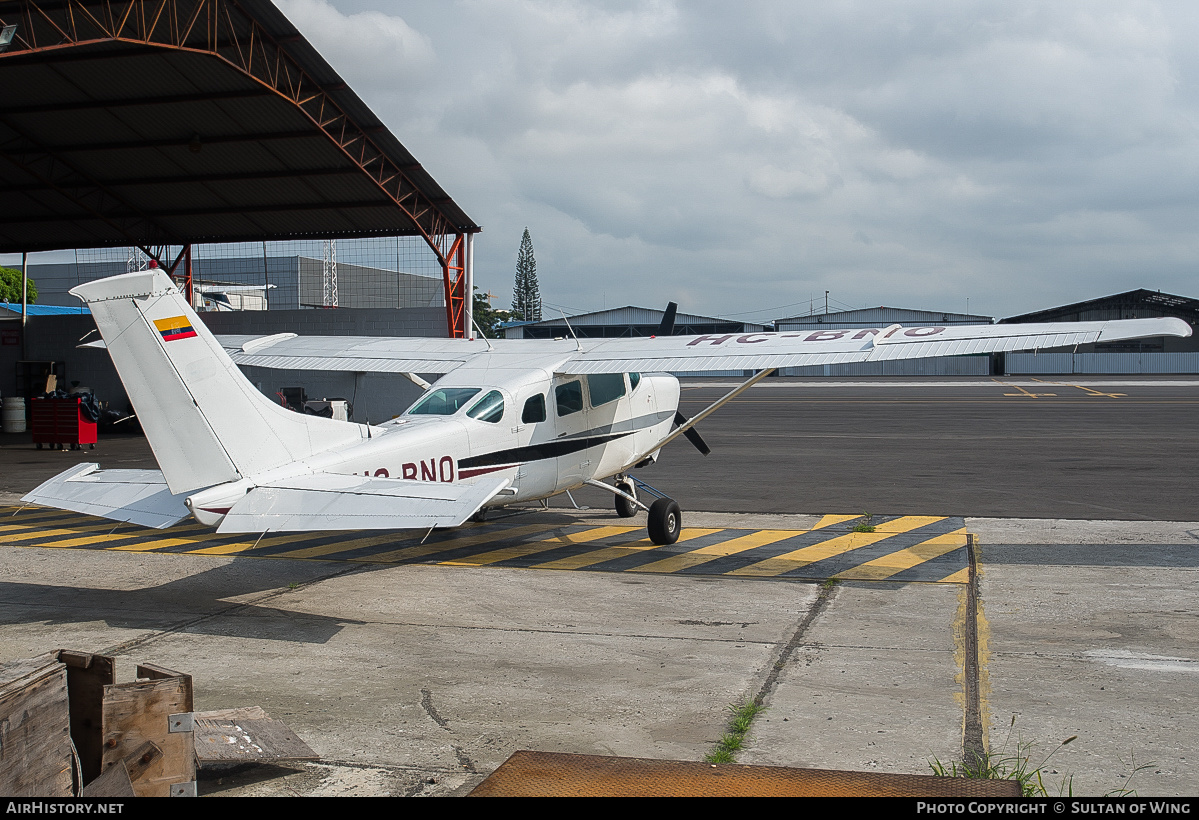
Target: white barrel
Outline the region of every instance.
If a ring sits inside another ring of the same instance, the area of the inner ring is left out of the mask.
[[[10,397],[2,400],[2,414],[0,414],[0,428],[5,433],[22,433],[26,431],[25,408],[25,401],[23,397]]]

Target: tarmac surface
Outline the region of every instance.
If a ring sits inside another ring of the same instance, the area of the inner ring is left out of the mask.
[[[427,552],[409,537],[362,546],[327,537],[264,546],[200,533],[135,533],[58,512],[26,510],[0,518],[0,663],[60,647],[117,654],[119,678],[131,679],[134,663],[148,662],[193,674],[198,710],[258,705],[286,723],[322,756],[321,763],[255,767],[200,776],[200,794],[463,795],[518,748],[698,761],[723,734],[730,704],[760,697],[767,708],[752,727],[739,762],[926,774],[932,760],[961,764],[966,750],[985,742],[993,754],[1048,759],[1043,778],[1052,795],[1067,782],[1075,795],[1134,789],[1142,796],[1194,795],[1199,777],[1199,714],[1194,693],[1199,672],[1199,516],[1192,511],[1199,380],[1112,378],[1041,386],[1026,380],[963,380],[933,388],[914,380],[757,387],[701,426],[714,453],[705,460],[680,441],[640,477],[680,499],[690,540],[663,554],[644,541],[644,518],[618,519],[597,490],[574,495],[595,510],[525,510],[466,531],[436,534]],[[124,467],[154,467],[143,438],[106,438],[95,451],[35,451],[26,436],[0,440],[0,506],[78,460]],[[728,388],[687,386],[684,414]],[[868,510],[877,535],[852,532]]]

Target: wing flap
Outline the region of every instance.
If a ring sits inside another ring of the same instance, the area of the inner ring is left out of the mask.
[[[412,529],[461,526],[511,481],[507,477],[489,477],[471,485],[403,480],[320,473],[257,487],[231,507],[217,530],[221,533],[280,532],[335,530]]]
[[[154,470],[100,470],[97,463],[85,463],[71,468],[48,480],[23,497],[22,501],[160,529],[172,526],[190,514],[184,503],[186,494],[172,495],[161,472]]]

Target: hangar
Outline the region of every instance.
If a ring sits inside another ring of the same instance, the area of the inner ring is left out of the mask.
[[[513,322],[505,325],[505,338],[533,338],[540,339],[569,338],[572,334],[582,338],[647,337],[656,334],[666,311],[662,309],[626,306],[564,317],[550,318],[535,322]],[[701,315],[678,312],[675,316],[673,335],[685,335],[762,332],[772,330],[769,326]]]
[[[269,311],[271,321],[287,321],[300,332],[469,336],[474,234],[481,230],[269,0],[13,0],[0,4],[0,100],[0,253],[27,253],[71,248],[86,261],[119,260],[132,247],[191,291],[197,258],[201,268],[224,250],[245,242],[258,271],[274,243],[387,243],[367,261],[341,260],[349,284],[350,267],[380,267],[379,258],[397,259],[390,275],[410,269],[405,259],[425,260],[440,281],[440,299],[427,295],[422,306],[376,315],[382,309]],[[0,393],[32,395],[29,374],[69,366],[65,379],[112,390],[105,398],[124,401],[109,360],[73,350],[91,317],[33,316],[25,312],[17,336],[6,330],[0,350]],[[262,332],[249,315],[221,313],[212,328],[218,332]],[[295,253],[294,304],[316,301],[301,272],[313,266],[295,257],[322,257]],[[337,305],[337,268],[322,260],[321,305]],[[361,386],[351,373],[351,384],[328,388],[347,393]]]
[[[0,6],[0,25],[10,39],[0,62],[0,252],[19,253],[68,248],[136,247],[188,287],[193,244],[363,237],[413,237],[428,246],[441,273],[448,334],[468,337],[473,235],[480,230],[273,4],[264,0],[17,0]]]

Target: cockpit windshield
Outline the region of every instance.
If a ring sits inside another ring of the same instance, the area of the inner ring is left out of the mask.
[[[481,388],[446,387],[434,390],[409,410],[407,415],[452,415],[465,406],[470,399],[480,392]]]

